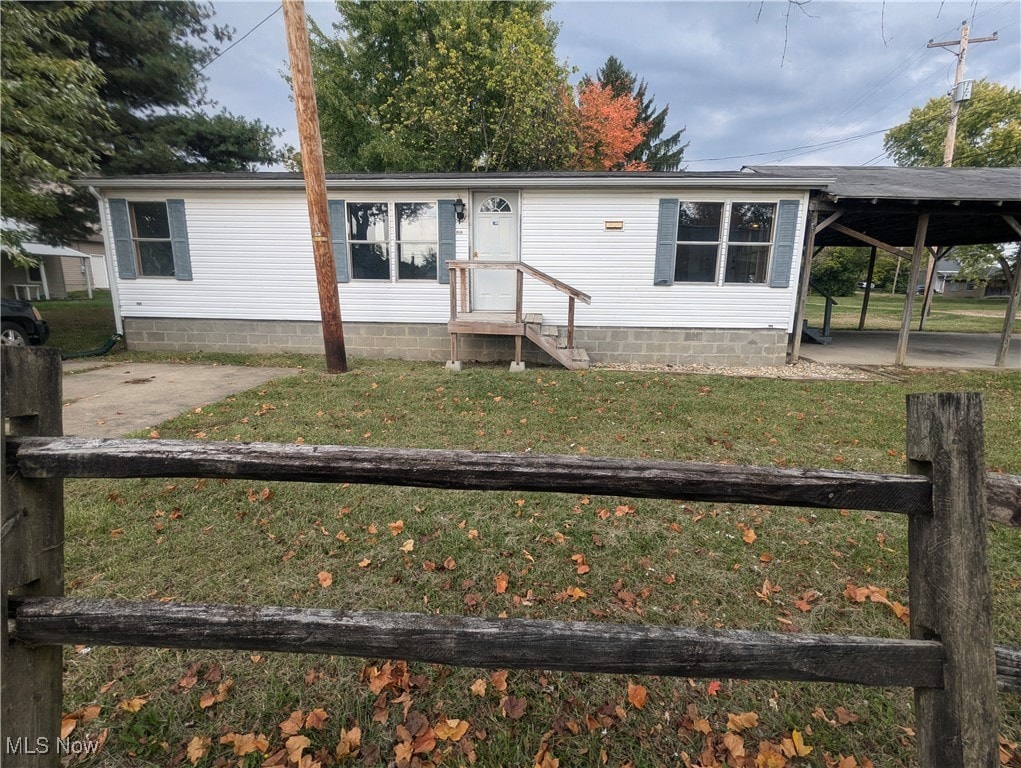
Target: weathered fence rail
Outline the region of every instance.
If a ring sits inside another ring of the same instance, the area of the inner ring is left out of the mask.
[[[2,526],[2,716],[0,745],[9,737],[56,738],[61,712],[61,646],[70,643],[305,652],[406,659],[463,666],[533,668],[588,672],[775,679],[912,687],[915,691],[919,764],[924,768],[996,765],[996,686],[1021,691],[1021,650],[993,647],[985,532],[987,519],[1021,523],[1021,478],[984,472],[981,396],[970,394],[911,395],[908,399],[908,475],[896,475],[594,458],[328,446],[85,439],[60,437],[60,367],[48,351],[3,348],[2,392],[5,427]],[[346,482],[478,490],[523,490],[899,512],[909,514],[910,640],[633,625],[299,609],[64,598],[62,479],[76,477],[180,477],[184,476],[334,483]],[[54,754],[22,755],[26,765],[55,765]]]

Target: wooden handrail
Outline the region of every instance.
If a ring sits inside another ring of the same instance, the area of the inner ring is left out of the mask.
[[[445,262],[450,270],[463,269],[513,269],[529,275],[586,304],[591,304],[591,296],[523,262],[509,261],[479,261],[454,260]]]

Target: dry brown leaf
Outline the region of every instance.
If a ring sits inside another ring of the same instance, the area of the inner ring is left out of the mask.
[[[79,721],[77,717],[67,716],[65,715],[61,721],[60,738],[65,741],[71,733],[72,733],[77,726]]]
[[[118,705],[118,709],[130,712],[137,712],[149,702],[145,697],[134,697],[134,698],[122,700]]]
[[[332,573],[326,571],[322,571],[317,574],[318,581],[322,588],[327,588],[331,586],[333,582],[333,578]]]
[[[506,679],[509,671],[504,670],[500,670],[491,673],[490,680],[495,690],[502,692],[507,690],[507,684]]]
[[[835,710],[835,714],[838,722],[842,725],[844,725],[855,722],[859,719],[855,713],[851,712],[842,706],[838,706]]]
[[[411,553],[414,549],[414,539],[408,539],[402,544],[400,548],[403,552],[407,553]]]
[[[304,714],[302,710],[296,710],[291,713],[287,719],[279,724],[279,728],[282,736],[287,737],[295,735],[301,730],[304,720]]]
[[[730,753],[736,760],[745,757],[745,748],[743,738],[734,733],[728,732],[722,736],[724,745]]]
[[[728,713],[728,719],[727,730],[737,732],[758,726],[758,714],[755,712],[745,712],[738,714]]]
[[[434,728],[435,736],[438,740],[455,741],[459,741],[466,733],[470,723],[466,720],[452,719],[445,719],[437,723]]]
[[[486,681],[481,679],[476,679],[470,687],[471,694],[482,698],[485,694],[487,689],[487,685]]]
[[[208,752],[211,745],[211,741],[210,737],[204,736],[195,736],[189,742],[187,748],[186,755],[191,764],[196,765]]]
[[[644,709],[647,701],[647,690],[645,686],[640,684],[633,684],[629,681],[627,695],[628,702],[638,709]]]
[[[335,751],[335,755],[339,759],[349,756],[356,756],[360,748],[361,732],[359,726],[354,726],[349,730],[341,729],[340,738]]]
[[[444,559],[443,564],[444,569],[449,570],[455,570],[457,566],[456,560],[452,557],[448,557]]]
[[[287,750],[289,760],[296,763],[300,761],[303,751],[310,746],[311,742],[308,738],[302,735],[295,735],[287,739],[284,746]]]
[[[749,527],[744,531],[742,537],[743,541],[748,544],[753,544],[758,538],[753,528]]]
[[[519,719],[523,717],[527,708],[527,700],[509,695],[502,697],[500,704],[501,711],[505,717],[512,719]]]
[[[494,586],[496,594],[503,594],[506,592],[509,582],[509,575],[502,571],[494,577]]]
[[[405,525],[403,519],[387,524],[387,526],[392,536],[396,537],[398,535],[404,530]]]
[[[358,564],[359,567],[365,568],[371,565],[371,559],[367,558],[363,558]]]
[[[316,708],[307,715],[304,721],[304,727],[320,731],[324,729],[325,723],[329,716],[323,708]]]

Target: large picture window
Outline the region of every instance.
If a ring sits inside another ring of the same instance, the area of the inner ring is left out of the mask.
[[[438,230],[437,205],[431,202],[415,203],[400,202],[395,204],[396,214],[396,232],[398,263],[398,279],[437,280]]]
[[[773,237],[776,205],[772,203],[748,203],[736,202],[731,204],[730,223],[728,231],[725,283],[765,283]]]
[[[138,266],[138,274],[144,277],[175,277],[174,256],[167,207],[164,202],[134,202],[129,205],[130,211],[131,237]]]

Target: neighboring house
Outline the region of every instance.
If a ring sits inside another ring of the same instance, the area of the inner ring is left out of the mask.
[[[6,297],[39,300],[54,300],[67,298],[70,292],[79,291],[85,292],[91,297],[96,284],[93,269],[93,260],[87,253],[64,246],[54,246],[27,241],[21,245],[23,251],[37,260],[37,265],[28,267],[15,265],[5,257],[0,283],[0,293]]]
[[[502,261],[528,266],[591,298],[591,305],[576,308],[574,345],[597,362],[783,365],[793,322],[809,191],[820,181],[730,173],[584,173],[329,175],[327,183],[334,246],[346,348],[351,356],[452,360],[448,260]],[[132,349],[322,353],[323,341],[304,183],[300,174],[265,173],[146,176],[84,180],[99,192],[117,324]],[[563,329],[570,313],[567,295],[522,269],[522,279],[514,270],[475,269],[463,272],[470,296],[455,299],[460,322],[493,319],[466,334],[461,324],[456,355],[465,360],[509,360],[514,339],[503,322],[515,323],[516,278],[523,280],[522,310],[538,346],[554,323]],[[534,361],[550,359],[529,343],[524,356]]]

